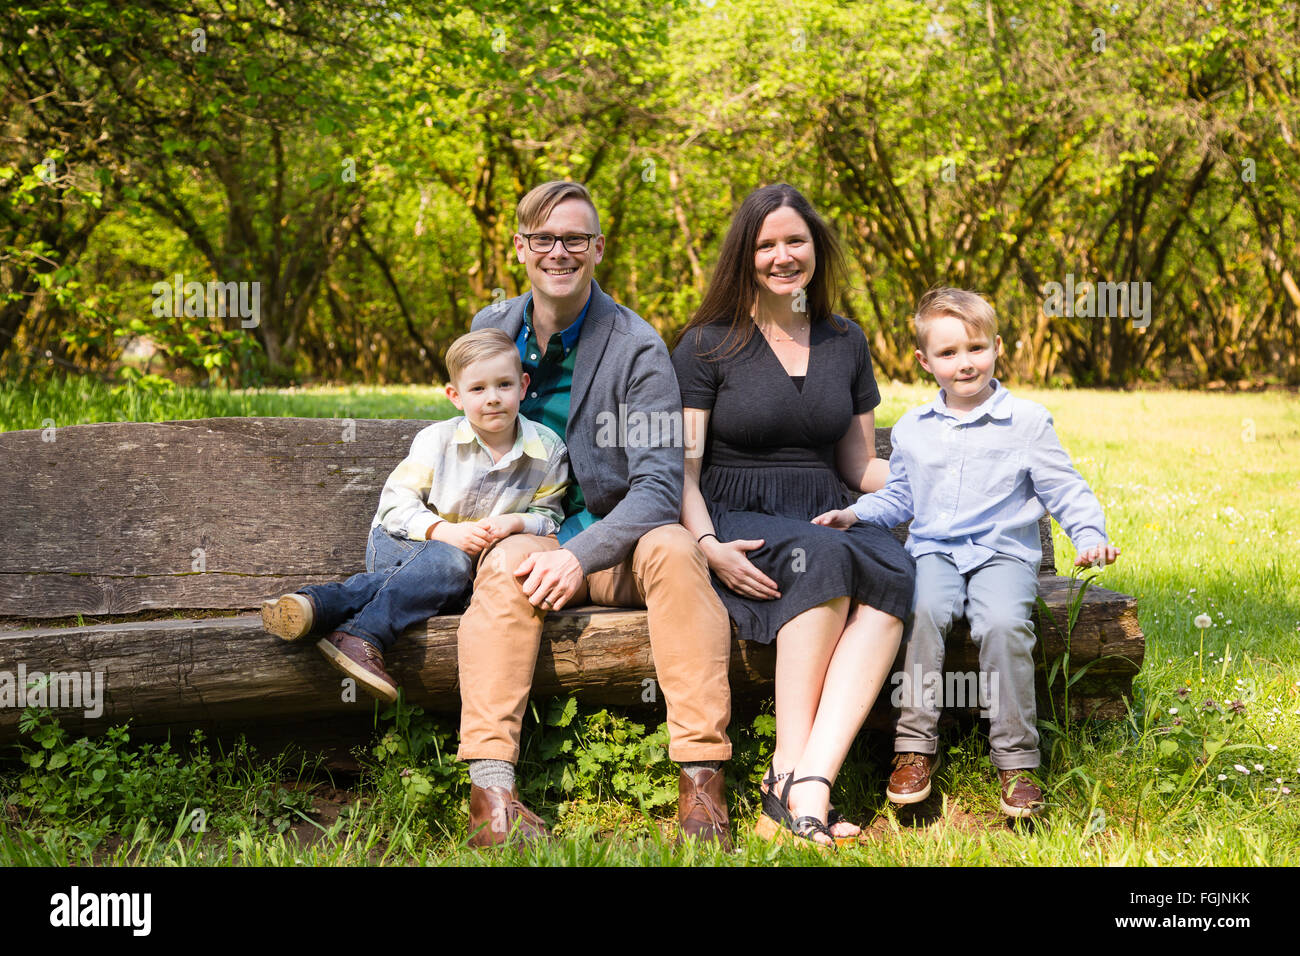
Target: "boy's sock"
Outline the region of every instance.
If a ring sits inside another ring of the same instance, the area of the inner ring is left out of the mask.
[[[716,771],[722,768],[722,761],[697,761],[695,762],[684,762],[680,764],[682,770],[687,773],[696,784],[698,784],[700,775],[706,771]]]
[[[507,761],[490,759],[469,760],[469,775],[473,785],[485,789],[489,787],[502,787],[510,791],[515,785],[515,768],[513,763]]]

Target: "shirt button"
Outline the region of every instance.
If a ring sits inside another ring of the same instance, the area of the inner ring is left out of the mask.
[[[530,359],[532,360],[536,360],[537,359],[537,355],[538,354],[534,353],[530,355]]]
[[[531,393],[531,397],[533,398],[537,398],[539,394],[535,391]]]

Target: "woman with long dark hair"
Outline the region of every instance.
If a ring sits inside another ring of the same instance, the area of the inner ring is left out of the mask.
[[[834,818],[829,790],[893,663],[912,600],[914,562],[888,531],[860,524],[845,532],[812,524],[811,518],[884,486],[888,464],[874,456],[874,408],[880,401],[864,333],[833,312],[846,270],[835,234],[795,188],[780,183],[758,189],[745,198],[729,229],[703,302],[679,337],[672,357],[682,391],[688,452],[681,523],[696,536],[713,572],[716,589],[743,639],[776,644],[776,745],[772,767],[763,782],[761,832],[771,837],[778,825],[822,845],[855,834],[858,828]]]

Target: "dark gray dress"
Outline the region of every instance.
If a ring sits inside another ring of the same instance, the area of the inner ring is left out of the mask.
[[[743,639],[771,644],[782,625],[809,609],[841,595],[905,620],[912,606],[915,563],[889,531],[860,523],[845,531],[810,524],[810,519],[826,511],[845,507],[858,497],[841,480],[835,466],[835,444],[849,429],[853,416],[872,410],[880,401],[865,335],[857,325],[841,320],[812,324],[808,368],[800,390],[757,329],[745,347],[728,358],[718,358],[731,344],[712,352],[726,337],[726,324],[704,326],[685,335],[672,356],[685,407],[712,411],[700,482],[719,540],[764,539],[765,545],[747,553],[750,561],[777,583],[781,599],[759,600],[737,595],[713,575],[714,586]]]

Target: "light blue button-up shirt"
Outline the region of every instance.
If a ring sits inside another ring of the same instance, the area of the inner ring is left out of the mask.
[[[890,528],[912,517],[907,549],[914,557],[934,552],[950,554],[962,574],[978,567],[995,554],[1011,555],[1038,567],[1042,556],[1037,524],[1047,507],[1080,552],[1106,542],[1104,515],[1097,498],[1074,467],[1056,435],[1050,413],[1038,403],[1014,397],[993,378],[993,395],[968,413],[948,409],[943,390],[930,404],[908,411],[893,428],[889,478],[883,490],[862,496],[852,508],[862,521]]]

